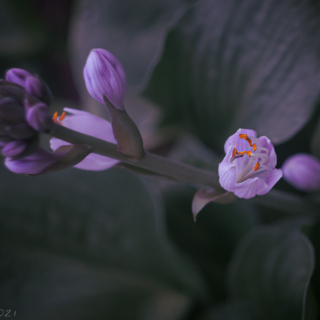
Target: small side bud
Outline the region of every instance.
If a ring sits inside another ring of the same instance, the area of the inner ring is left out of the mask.
[[[137,160],[143,157],[144,153],[143,142],[140,132],[136,125],[133,121],[128,115],[125,111],[119,110],[104,96],[104,100],[110,114],[111,120],[112,129],[116,140],[118,145],[118,151],[122,154],[130,159]]]
[[[125,111],[123,102],[126,89],[126,77],[125,72],[121,64],[116,57],[106,50],[102,49],[92,49],[88,57],[83,72],[86,85],[88,91],[93,98],[102,103],[104,103],[103,95],[105,95],[112,104],[119,110]]]
[[[5,129],[5,133],[9,135],[11,137],[15,139],[26,139],[30,138],[36,133],[35,130],[26,123],[21,123],[19,124],[10,126],[6,126]],[[0,124],[0,127],[1,128],[1,122]],[[1,129],[0,132],[1,134]]]
[[[43,80],[36,76],[28,76],[25,81],[25,87],[26,91],[29,95],[34,96],[40,100],[41,101],[48,105],[50,105],[52,98],[52,94],[50,90]]]
[[[286,160],[282,167],[283,175],[284,179],[290,184],[299,190],[309,192],[320,191],[320,160],[314,156],[308,154],[304,154],[300,153],[302,154],[297,154],[290,157]]]
[[[27,113],[26,114],[26,119],[30,126],[35,129],[35,130],[40,132],[47,133],[51,132],[53,130],[54,124],[48,110],[48,107],[45,105],[40,103],[28,109]]]

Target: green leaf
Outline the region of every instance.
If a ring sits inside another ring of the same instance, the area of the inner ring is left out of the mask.
[[[194,222],[191,207],[192,199],[195,192],[194,188],[171,183],[168,183],[163,191],[165,200],[169,236],[179,247],[191,257],[203,271],[206,276],[206,280],[212,292],[214,299],[221,300],[225,295],[225,283],[226,267],[228,263],[232,252],[241,238],[259,223],[258,214],[254,207],[247,201],[238,200],[234,203],[230,204],[225,204],[209,203],[199,214],[196,222]]]
[[[314,250],[312,245],[308,238],[299,231],[299,223],[290,222],[266,227],[259,227],[255,229],[242,240],[237,247],[230,264],[228,276],[228,288],[231,295],[237,299],[245,299],[250,301],[271,319],[301,319],[305,308],[306,298],[310,280],[314,267]]]
[[[275,144],[289,139],[305,124],[312,114],[320,90],[320,60],[317,47],[318,31],[320,24],[318,9],[309,1],[297,3],[292,0],[280,1],[228,0],[222,2],[218,0],[202,0],[186,12],[168,34],[163,52],[144,94],[161,105],[164,112],[165,123],[181,123],[197,134],[208,144],[222,148],[225,139],[240,127],[254,129],[261,135],[267,135]]]
[[[123,319],[139,319],[144,312],[157,319],[174,319],[188,310],[192,299],[202,299],[207,297],[206,285],[198,270],[166,237],[163,218],[162,205],[146,188],[140,179],[126,171],[113,169],[103,172],[88,172],[72,169],[55,174],[33,178],[14,174],[1,167],[0,196],[0,242],[2,250],[0,292],[0,300],[8,306],[18,308],[21,313],[33,319],[43,319],[45,314],[53,312],[51,319],[61,318],[76,319],[88,319],[92,310],[96,308],[100,318]]]

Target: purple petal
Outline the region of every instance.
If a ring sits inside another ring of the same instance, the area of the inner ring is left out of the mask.
[[[51,122],[51,116],[49,113],[48,107],[44,104],[40,103],[32,107],[27,110],[26,118],[29,125],[37,131],[41,131],[43,128],[44,123],[49,122],[47,123]]]
[[[265,181],[267,185],[267,189],[266,189],[256,194],[261,195],[265,194],[270,191],[273,186],[280,180],[283,174],[281,169],[271,169],[261,175],[265,175],[264,176],[263,180]]]
[[[119,110],[124,110],[123,102],[126,89],[126,76],[123,68],[119,61],[109,51],[102,49],[92,49],[88,57],[83,73],[87,89],[91,96],[98,101],[104,104],[103,95],[105,95],[112,104]]]
[[[107,141],[112,143],[116,143],[112,130],[111,124],[106,120],[91,114],[87,112],[68,108],[64,108],[64,110],[72,115],[67,115],[63,121],[62,125],[73,130]],[[80,169],[97,171],[101,170],[105,170],[113,166],[120,161],[114,159],[91,153],[83,161],[76,165],[75,167]],[[50,145],[53,150],[55,150],[62,145],[68,145],[69,143],[53,137],[50,141]]]
[[[269,191],[264,191],[268,189],[268,186],[266,182],[261,179],[257,177],[253,178],[251,178],[246,180],[243,182],[237,184],[236,186],[235,195],[240,198],[248,199],[252,198],[258,194],[264,194],[268,192]]]
[[[22,153],[26,148],[27,147],[27,143],[25,141],[21,140],[15,140],[10,142],[3,148],[2,153],[5,157],[15,157]]]
[[[320,163],[319,159],[311,155],[307,154],[297,154],[290,157],[284,163],[282,168],[284,177],[287,182],[291,184],[298,189],[302,191],[312,192],[320,190]]]
[[[45,168],[54,163],[62,156],[52,153],[48,152],[43,149],[39,147],[35,153],[23,159],[17,160],[13,160],[10,158],[5,158],[5,165],[10,171],[21,174],[36,174],[42,172]]]
[[[11,82],[15,83],[24,87],[26,78],[31,75],[30,73],[22,69],[16,68],[15,68],[8,70],[6,73],[6,80]]]
[[[258,139],[261,141],[262,145],[262,147],[267,148],[269,152],[269,157],[268,166],[273,167],[273,168],[276,166],[277,162],[277,158],[274,147],[271,141],[267,137],[263,136],[262,136]]]

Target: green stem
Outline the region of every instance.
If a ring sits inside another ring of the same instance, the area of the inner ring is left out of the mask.
[[[165,158],[146,152],[144,156],[139,160],[131,160],[119,153],[117,145],[97,138],[80,133],[59,125],[55,124],[54,129],[50,134],[55,137],[73,144],[85,144],[92,147],[92,152],[104,156],[119,160],[120,162],[130,165],[127,167],[136,167],[168,178],[173,180],[182,182],[197,186],[208,187],[225,192],[225,190],[220,187],[218,174],[214,172],[200,169],[182,163],[174,162]],[[253,202],[291,214],[303,214],[316,215],[316,209],[309,205],[302,197],[278,190],[272,190],[264,196],[258,196],[252,199]]]
[[[177,181],[184,182],[192,185],[209,187],[217,189],[221,189],[218,179],[218,175],[214,172],[200,169],[182,163],[174,162],[162,157],[146,152],[142,158],[138,160],[131,160],[119,153],[117,145],[97,138],[80,133],[56,124],[54,130],[51,134],[55,137],[73,144],[86,144],[92,146],[92,152],[104,156],[109,157],[139,168],[150,171]]]

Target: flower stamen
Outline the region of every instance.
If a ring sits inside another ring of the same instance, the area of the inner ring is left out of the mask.
[[[252,141],[247,135],[248,134],[239,134],[239,136],[240,138],[246,140],[249,144],[251,148],[252,146],[254,153],[257,149],[257,145],[254,143]]]
[[[259,162],[257,162],[254,167],[254,171],[257,171],[260,166]]]
[[[62,124],[62,122],[64,119],[66,115],[66,112],[63,112],[59,118],[58,116],[58,112],[56,111],[53,116],[52,118],[53,122],[54,122],[60,125]]]

